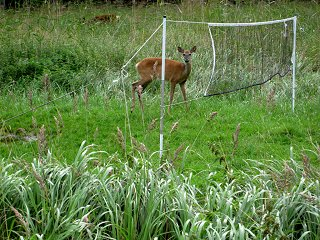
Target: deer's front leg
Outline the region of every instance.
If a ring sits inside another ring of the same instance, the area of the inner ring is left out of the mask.
[[[188,107],[186,95],[185,83],[187,82],[182,82],[184,83],[180,83],[180,86],[183,97],[185,103],[186,109],[188,112]]]

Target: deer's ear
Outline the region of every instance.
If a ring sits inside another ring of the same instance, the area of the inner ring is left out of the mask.
[[[196,51],[197,47],[195,46],[189,51],[192,53]]]
[[[183,49],[180,47],[178,47],[178,52],[183,53],[184,53],[184,49]]]

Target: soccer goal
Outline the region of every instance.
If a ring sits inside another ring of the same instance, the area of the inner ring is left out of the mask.
[[[207,97],[234,92],[256,86],[264,84],[272,80],[277,76],[281,78],[285,76],[290,72],[292,76],[292,111],[294,111],[295,105],[295,93],[296,85],[295,81],[296,63],[296,30],[297,18],[293,17],[284,19],[262,22],[236,23],[220,23],[200,22],[180,21],[168,20],[164,15],[162,26],[163,30],[162,35],[162,50],[161,99],[160,136],[160,157],[162,156],[163,148],[163,139],[164,101],[165,68],[166,48],[166,32],[167,24],[176,23],[207,25],[211,43],[212,51],[212,67],[210,76],[207,81],[207,85],[204,89],[204,96]]]
[[[296,17],[285,19],[266,22],[244,23],[208,23],[208,26],[211,38],[213,51],[213,61],[212,74],[204,95],[209,96],[217,95],[236,91],[263,84],[269,81],[276,76],[283,77],[291,71],[295,72],[295,35]],[[294,78],[293,76],[292,89],[292,109],[294,109]]]

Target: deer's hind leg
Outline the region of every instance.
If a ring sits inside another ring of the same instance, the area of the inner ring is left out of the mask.
[[[133,83],[132,86],[132,101],[131,112],[133,112],[135,107],[135,92],[137,91],[138,96],[141,109],[144,110],[142,99],[142,93],[143,91],[152,80],[151,78],[149,81],[145,82],[146,81],[142,82],[141,80]]]
[[[134,110],[135,106],[135,93],[137,85],[139,82],[140,81],[132,83],[132,101],[131,110],[131,114]]]
[[[136,89],[137,89],[138,96],[140,105],[142,111],[144,111],[144,109],[142,99],[142,93],[143,89],[144,89],[142,85],[138,85]]]

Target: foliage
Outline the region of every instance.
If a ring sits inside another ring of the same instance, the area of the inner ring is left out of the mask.
[[[8,164],[6,159],[0,162],[0,189],[3,194],[0,200],[1,238],[20,239],[164,239],[263,239],[278,238],[301,239],[315,239],[320,233],[320,198],[319,172],[299,166],[295,161],[287,162],[283,172],[276,167],[276,162],[264,166],[254,161],[248,162],[248,170],[242,174],[242,179],[219,183],[212,180],[213,172],[207,176],[207,187],[202,190],[191,184],[191,178],[177,173],[175,169],[168,161],[155,169],[147,159],[137,157],[130,165],[110,156],[106,162],[92,168],[97,154],[106,154],[89,151],[92,146],[86,146],[83,142],[71,166],[54,159],[50,153],[46,158],[36,159],[30,164],[22,160],[15,160]],[[280,185],[280,179],[291,175],[290,185]],[[260,166],[257,171],[254,166]],[[308,171],[309,176],[304,175]]]

